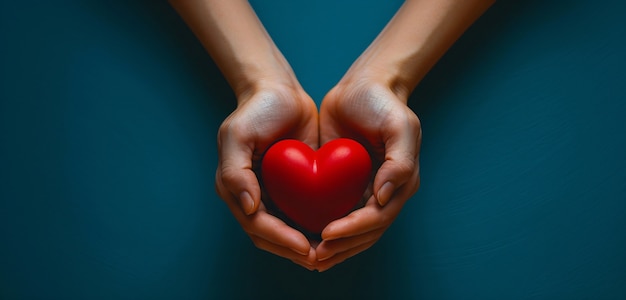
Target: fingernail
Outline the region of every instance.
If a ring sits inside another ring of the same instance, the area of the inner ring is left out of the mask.
[[[320,255],[319,251],[316,251],[317,261],[320,262],[328,259],[334,256],[334,253],[333,253],[329,251],[324,251],[322,252],[322,255]],[[323,253],[324,252],[326,252],[327,253]]]
[[[242,209],[246,215],[248,215],[252,214],[254,207],[254,201],[251,196],[247,191],[243,191],[240,195],[239,199]]]
[[[392,182],[385,182],[379,190],[376,197],[378,201],[379,205],[383,206],[387,204],[393,193],[395,188]]]

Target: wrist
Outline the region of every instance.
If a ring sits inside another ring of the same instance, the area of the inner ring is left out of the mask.
[[[384,65],[372,63],[363,63],[359,58],[344,76],[337,85],[337,89],[345,92],[352,89],[365,90],[378,90],[383,89],[392,92],[396,98],[406,104],[408,98],[413,88],[402,76],[400,69],[396,65],[390,64]]]
[[[189,26],[209,53],[239,99],[243,94],[253,92],[258,89],[259,85],[264,86],[275,83],[290,86],[297,86],[297,81],[289,64],[274,43],[248,1],[243,0],[221,1],[185,1],[169,0]]]
[[[298,93],[303,90],[295,75],[286,61],[274,60],[268,58],[249,62],[249,64],[243,64],[237,76],[229,80],[232,88],[240,104],[252,95],[265,91],[278,91],[286,93]]]
[[[288,99],[294,102],[305,100],[311,100],[298,82],[295,77],[285,76],[278,76],[265,74],[254,78],[241,85],[239,89],[235,89],[237,101],[237,105],[241,106],[247,102],[255,99],[262,100],[269,95],[275,96],[279,96],[284,99]]]
[[[387,25],[354,64],[351,68],[349,77],[364,77],[382,83],[402,99],[406,99],[420,81],[439,59],[456,40],[470,25],[477,18],[495,1],[491,0],[471,0],[465,1],[443,0],[422,0],[418,1],[406,1]]]

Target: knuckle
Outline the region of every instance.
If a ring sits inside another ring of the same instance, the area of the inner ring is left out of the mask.
[[[236,112],[234,112],[226,118],[222,123],[218,129],[218,142],[224,142],[229,139],[234,139],[238,141],[246,141],[248,137],[254,134],[255,126],[252,125],[250,119],[242,116]]]
[[[421,122],[420,120],[415,113],[411,111],[411,114],[409,120],[409,126],[414,130],[419,131],[417,130],[421,131]]]
[[[410,155],[406,155],[396,161],[395,168],[395,170],[398,176],[402,178],[408,178],[412,176],[416,169],[416,160]]]
[[[226,164],[222,166],[220,178],[225,186],[229,186],[239,181],[240,175],[238,171],[234,169],[235,168],[227,164]]]

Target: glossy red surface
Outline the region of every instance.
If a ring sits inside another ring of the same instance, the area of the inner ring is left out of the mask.
[[[273,145],[265,154],[262,164],[262,177],[265,189],[273,202],[286,216],[306,230],[312,233],[319,233],[332,221],[348,214],[362,198],[369,181],[371,172],[371,161],[368,153],[362,145],[352,139],[336,139],[322,146],[319,150],[315,151],[305,144],[296,140],[283,140]]]

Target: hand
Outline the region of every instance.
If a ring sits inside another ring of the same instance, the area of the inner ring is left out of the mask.
[[[406,105],[406,99],[414,87],[462,32],[492,4],[495,0],[447,1],[434,0],[422,1],[406,1],[379,35],[353,65],[338,85],[325,97],[320,111],[319,132],[315,105],[299,86],[295,88],[291,85],[258,86],[259,82],[272,78],[291,78],[286,82],[296,82],[295,75],[254,12],[248,1],[187,1],[169,0],[209,52],[238,96],[238,108],[222,125],[218,134],[219,162],[216,179],[217,190],[244,229],[259,248],[287,258],[309,269],[317,268],[322,271],[368,248],[376,242],[397,216],[405,203],[419,188],[419,149],[421,141],[421,128],[418,118]],[[338,137],[351,137],[363,143],[380,166],[371,185],[372,194],[367,200],[365,206],[345,217],[329,224],[322,233],[322,241],[315,250],[302,234],[268,213],[261,201],[260,187],[254,172],[261,155],[271,143],[280,138],[296,138],[317,149],[318,135],[322,143]],[[238,12],[236,18],[225,12]]]
[[[345,217],[331,223],[322,231],[322,241],[316,249],[318,261],[317,270],[323,271],[371,247],[392,223],[399,213],[404,204],[418,189],[420,180],[419,173],[419,152],[421,141],[421,126],[418,118],[406,105],[406,98],[401,98],[390,88],[373,80],[362,79],[358,80],[342,80],[323,100],[320,112],[320,132],[321,144],[338,137],[349,137],[357,140],[366,146],[372,156],[374,165],[379,167],[372,182],[370,194],[364,206]]]
[[[281,138],[296,138],[314,148],[318,148],[318,112],[315,104],[307,94],[299,88],[263,87],[249,93],[243,93],[238,100],[238,107],[222,124],[218,133],[218,148],[219,162],[216,174],[216,189],[242,227],[257,247],[290,260],[312,271],[316,262],[314,250],[305,236],[268,212],[261,200],[261,189],[254,171],[259,167],[261,156],[272,143]]]

